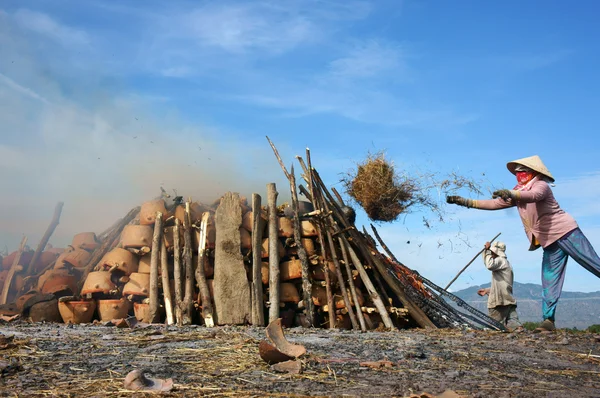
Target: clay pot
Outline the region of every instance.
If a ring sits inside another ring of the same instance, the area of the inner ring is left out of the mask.
[[[101,245],[97,238],[95,232],[84,232],[82,233],[76,234],[73,238],[71,246],[76,249],[82,249],[88,251],[92,251],[96,249]]]
[[[150,275],[143,273],[132,273],[129,277],[129,281],[125,285],[123,289],[123,296],[133,295],[146,297],[149,295]]]
[[[126,275],[130,275],[132,273],[137,272],[139,259],[132,253],[125,249],[119,248],[115,248],[106,254],[102,259],[100,263],[104,268],[109,269],[114,267],[118,270],[122,272]]]
[[[156,212],[159,211],[163,214],[163,220],[168,219],[168,213],[166,209],[165,203],[163,199],[151,200],[153,201],[144,202],[141,207],[139,216],[141,225],[154,225],[156,218]]]
[[[111,281],[111,273],[106,271],[96,271],[94,272],[90,272],[87,277],[81,290],[81,295],[91,294],[96,293],[101,293],[108,294],[112,291],[116,289],[116,285]]]
[[[289,238],[293,237],[293,220],[289,218],[285,217],[278,217],[278,236],[280,237]]]
[[[139,259],[137,272],[140,273],[145,274],[149,274],[150,272],[151,260],[151,253],[147,253]]]
[[[31,299],[40,294],[39,293],[39,292],[35,290],[30,290],[32,291],[27,292],[16,299],[15,303],[17,308],[21,313],[24,309],[26,303]]]
[[[153,229],[151,226],[143,225],[126,225],[121,234],[121,240],[123,248],[133,248],[152,247],[153,233]]]
[[[252,247],[252,238],[250,234],[247,230],[243,228],[239,228],[241,245],[241,249],[244,250],[250,250]]]
[[[204,267],[205,277],[208,278],[212,278],[214,274],[214,264],[213,266],[214,261],[212,257],[205,256]],[[197,266],[198,258],[197,254],[193,254],[193,265],[195,269]]]
[[[300,300],[298,289],[296,287],[293,283],[289,283],[283,282],[285,283],[280,283],[280,301],[284,303],[289,302],[294,303],[298,303]]]
[[[299,259],[294,259],[290,261],[285,261],[280,263],[280,281],[288,281],[294,279],[301,278],[302,274],[301,269],[301,263]],[[262,262],[261,268],[262,280],[263,284],[269,284],[269,266],[268,262]]]
[[[323,267],[322,262],[318,264],[309,266],[309,271],[311,275],[313,280],[319,280],[323,281],[326,280],[324,270],[323,272]],[[332,283],[337,283],[337,276],[334,263],[331,261],[327,261],[329,277]]]
[[[137,320],[141,322],[147,323],[151,323],[152,321],[150,318],[150,307],[148,303],[140,303],[134,302],[133,304],[134,314]],[[162,319],[163,311],[163,307],[159,307],[158,311],[158,315],[159,319]]]
[[[63,253],[67,249],[61,248],[57,248],[51,247],[44,251],[48,252],[55,253],[59,255]]]
[[[85,250],[81,249],[70,248],[70,249],[61,254],[57,259],[54,268],[57,269],[64,268],[65,263],[70,265],[76,268],[82,268],[86,266],[91,257],[91,254]]]
[[[269,257],[269,239],[268,238],[264,239],[263,239],[261,247],[262,248],[261,253],[261,258],[265,259]],[[283,244],[279,239],[278,241],[278,249],[279,257],[280,259],[286,256],[286,252]]]
[[[131,307],[131,302],[123,298],[121,299],[115,299],[97,300],[97,306],[99,317],[101,321],[110,321],[114,319],[119,319],[126,318],[128,314]]]
[[[242,227],[251,233],[253,232],[253,229],[254,215],[253,211],[248,211],[250,212],[245,213],[242,218]],[[261,211],[261,229],[259,232],[262,234],[264,234],[266,226],[268,225],[268,220],[266,215],[265,212]]]
[[[59,301],[58,306],[59,311],[64,323],[71,323],[75,324],[86,323],[90,323],[93,317],[96,307],[96,302],[92,300],[88,301],[71,301],[63,302]]]
[[[2,259],[2,263],[3,269],[9,270],[17,254],[17,251],[14,251],[7,256]],[[28,266],[33,256],[34,252],[32,251],[24,251],[21,256],[19,263],[19,265],[21,265],[25,267]]]
[[[314,285],[312,287],[312,299],[314,304],[318,306],[322,306],[327,305],[326,288],[322,286]],[[336,309],[340,309],[345,308],[345,303],[341,294],[342,293],[334,293],[333,300],[334,298],[334,304]],[[356,292],[359,305],[362,306],[364,303],[364,299],[362,294],[359,289]],[[351,305],[354,305],[354,302],[350,294],[349,295]]]
[[[190,205],[190,215],[191,223],[197,223],[201,221],[203,213],[210,210],[209,207],[206,206],[197,202],[192,202]],[[175,218],[179,219],[183,226],[185,214],[185,204],[177,206],[174,213]]]
[[[316,237],[318,234],[315,226],[312,221],[306,220],[302,220],[301,223],[301,236],[304,238]]]
[[[44,281],[43,285],[41,285],[40,290],[42,293],[49,294],[56,294],[59,292],[63,292],[68,291],[67,295],[73,294],[77,292],[77,285],[78,279],[76,275],[66,270],[52,270],[51,272]]]
[[[315,244],[314,240],[309,238],[302,238],[301,241],[304,248],[306,252],[308,257],[310,257],[316,255],[316,251]],[[286,247],[286,253],[288,257],[295,256],[299,255],[298,254],[298,249],[297,245],[292,247]]]
[[[33,322],[61,322],[62,318],[58,309],[58,299],[53,299],[53,300],[41,302],[35,304],[30,308],[29,312],[29,316]]]

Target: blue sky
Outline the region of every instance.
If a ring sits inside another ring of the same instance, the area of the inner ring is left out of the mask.
[[[94,1],[3,1],[0,7],[0,164],[4,174],[0,212],[0,242],[12,251],[24,233],[34,242],[40,239],[57,200],[66,201],[62,222],[52,241],[63,246],[76,231],[101,231],[135,205],[156,195],[159,185],[202,200],[211,200],[228,190],[264,193],[266,182],[276,182],[283,196],[288,189],[264,136],[271,137],[288,163],[309,146],[316,166],[330,186],[369,151],[384,150],[399,169],[411,173],[427,170],[461,173],[485,180],[488,188],[513,187],[515,178],[504,167],[508,160],[539,154],[556,178],[555,194],[563,207],[574,215],[590,240],[600,251],[600,166],[598,162],[599,48],[598,4],[592,1],[566,2],[553,1],[453,2],[399,1],[259,1],[255,2],[147,1]],[[530,252],[516,211],[487,212],[449,208],[446,222],[424,228],[421,213],[410,214],[397,223],[379,226],[381,233],[401,260],[444,286],[490,237],[501,231],[518,281],[540,283],[541,251]],[[566,290],[600,291],[600,281],[571,261],[565,285]],[[479,260],[453,285],[456,289],[489,281],[490,276]]]

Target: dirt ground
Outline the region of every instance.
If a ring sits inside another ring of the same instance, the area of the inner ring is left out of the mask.
[[[153,377],[174,379],[175,389],[164,396],[363,396],[401,397],[423,392],[437,394],[449,389],[466,397],[600,397],[600,358],[587,355],[600,355],[600,336],[587,333],[569,333],[535,334],[528,332],[515,334],[462,330],[409,330],[361,333],[346,331],[291,329],[284,331],[289,341],[305,345],[308,354],[302,358],[303,372],[298,375],[277,374],[258,355],[258,342],[265,337],[264,329],[235,327],[214,328],[190,327],[181,328],[160,326],[123,328],[95,325],[34,324],[20,322],[0,325],[1,334],[14,336],[12,344],[0,349],[0,396],[38,397],[61,396],[79,397],[150,396],[146,393],[133,393],[124,389],[123,379],[132,369],[147,369]],[[389,360],[388,366],[376,369],[366,366],[363,362]]]

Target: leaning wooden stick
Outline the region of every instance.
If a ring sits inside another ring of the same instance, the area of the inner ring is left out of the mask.
[[[54,231],[59,223],[60,218],[64,202],[58,202],[55,208],[51,222],[42,238],[39,243],[33,256],[30,262],[25,271],[25,275],[29,275],[30,272],[35,266]]]
[[[175,323],[173,311],[173,305],[172,296],[169,277],[168,262],[168,255],[166,245],[163,238],[161,241],[161,266],[162,284],[164,301],[167,324],[172,325]]]
[[[477,258],[485,249],[481,249],[471,260],[471,261],[464,266],[459,272],[448,284],[445,288],[444,290],[447,290],[456,280]],[[488,242],[492,242],[502,234],[498,233],[493,239]]]
[[[0,305],[7,303],[8,295],[13,278],[16,273],[22,270],[22,268],[19,264],[21,257],[27,241],[27,237],[25,235],[22,239],[18,250],[12,264],[7,276],[5,280],[0,299]]]
[[[355,285],[353,279],[353,277],[347,252],[346,247],[342,238],[338,238],[343,260],[348,277],[348,283],[357,314],[361,329],[361,331],[366,331],[366,324],[365,320],[358,298]]]
[[[196,271],[196,280],[198,284],[200,292],[200,296],[202,304],[202,315],[206,327],[214,327],[212,301],[208,284],[206,278],[205,270],[204,266],[206,261],[206,250],[207,228],[210,215],[209,211],[202,214],[200,230],[198,253],[198,261]]]
[[[161,249],[162,227],[162,214],[159,210],[156,214],[152,245],[150,272],[150,281],[149,304],[149,316],[148,316],[150,323],[155,323],[159,321],[159,308],[158,285],[158,269]]]
[[[276,321],[279,317],[280,290],[279,281],[280,276],[278,243],[278,231],[277,200],[278,194],[275,183],[269,183],[267,187],[268,213],[268,235],[269,271],[269,322]]]

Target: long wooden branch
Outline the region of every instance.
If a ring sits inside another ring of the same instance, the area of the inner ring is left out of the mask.
[[[174,263],[174,290],[175,312],[176,323],[181,326],[183,321],[182,306],[183,299],[182,280],[181,255],[180,240],[180,220],[175,217],[175,224],[173,230]]]
[[[159,320],[159,307],[158,284],[158,273],[161,251],[162,225],[163,217],[162,212],[157,211],[155,220],[151,254],[150,277],[149,308],[149,316],[148,316],[150,323],[157,323]]]
[[[184,252],[185,278],[185,291],[182,303],[182,325],[191,325],[193,313],[194,308],[193,303],[193,296],[195,288],[194,282],[195,280],[193,266],[192,241],[191,226],[190,201],[185,202],[184,229],[184,243],[185,241]]]
[[[348,278],[348,283],[350,288],[350,292],[352,296],[360,325],[362,331],[366,331],[366,324],[364,316],[359,302],[358,301],[358,296],[356,291],[356,287],[354,282],[346,247],[342,238],[338,238],[339,245],[341,249],[343,261],[344,262]]]
[[[253,192],[252,199],[253,222],[252,237],[252,275],[253,299],[252,303],[253,307],[253,324],[256,326],[264,326],[264,313],[263,296],[262,273],[262,261],[261,257],[262,243],[262,226],[265,224],[262,224],[261,196]]]
[[[164,303],[167,323],[167,325],[172,325],[175,323],[173,311],[173,307],[172,294],[170,285],[168,263],[168,254],[166,246],[164,239],[161,239],[161,269],[162,283]]]
[[[210,214],[209,212],[204,212],[202,216],[199,241],[198,254],[198,261],[196,271],[196,280],[199,287],[202,306],[202,315],[206,327],[214,327],[214,322],[212,301],[204,267],[206,260],[206,248],[207,230]]]
[[[269,322],[275,321],[279,318],[280,288],[280,277],[278,241],[278,231],[277,200],[278,194],[275,183],[268,183],[267,187],[268,213],[268,225],[269,279]]]
[[[45,233],[40,241],[32,258],[25,271],[25,275],[29,275],[30,271],[34,268],[49,240],[59,223],[62,210],[64,202],[58,202],[55,208],[51,222],[48,227]]]

